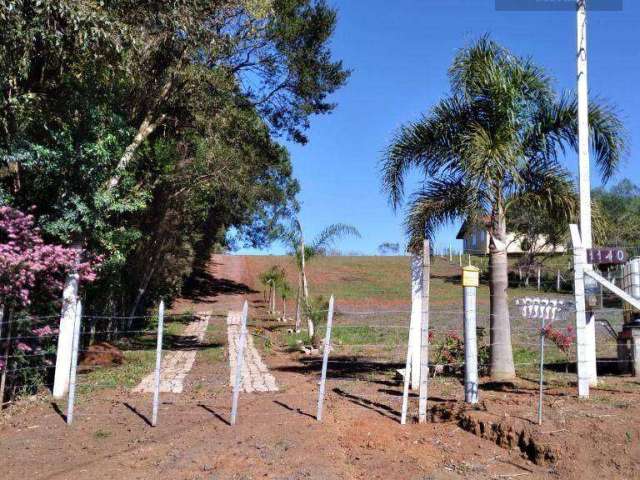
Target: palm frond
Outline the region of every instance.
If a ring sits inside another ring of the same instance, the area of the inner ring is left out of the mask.
[[[461,177],[452,177],[447,179],[430,180],[425,188],[413,194],[409,205],[405,223],[406,232],[409,239],[409,249],[413,250],[420,247],[424,238],[433,239],[438,229],[457,220],[463,220],[473,222],[477,221],[486,214],[486,196],[475,187],[464,182]]]
[[[459,97],[455,95],[444,99],[436,105],[428,116],[424,116],[417,121],[406,124],[395,134],[384,154],[381,164],[382,190],[388,195],[391,204],[395,209],[401,204],[404,194],[404,180],[410,168],[418,166],[426,176],[431,176],[444,169],[449,168],[455,171],[459,166],[460,147],[462,143],[460,137],[461,133],[467,130],[467,126],[472,120],[472,112],[467,104]]]
[[[575,151],[578,151],[578,107],[576,95],[565,93],[556,101],[550,104],[543,104],[536,116],[534,124],[528,132],[525,141],[526,147],[530,153],[544,156],[548,160],[557,160],[558,153],[564,153],[567,145]],[[608,181],[618,168],[626,152],[627,146],[627,133],[622,122],[613,107],[608,104],[595,99],[589,105],[589,133],[592,150],[603,181]]]
[[[338,240],[347,236],[351,236],[356,238],[360,238],[360,234],[356,227],[342,223],[336,223],[328,226],[319,233],[310,244],[312,250],[317,253],[325,251],[329,248]]]
[[[522,219],[537,214],[546,216],[553,219],[557,224],[561,224],[565,230],[569,222],[575,217],[578,210],[578,200],[575,186],[568,171],[556,163],[551,163],[541,160],[530,162],[525,169],[521,172],[522,184],[513,190],[507,204],[507,209],[510,216],[515,219]]]

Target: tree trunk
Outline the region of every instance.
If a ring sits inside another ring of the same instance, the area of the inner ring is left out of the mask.
[[[299,278],[299,280],[296,298],[296,308],[295,329],[295,333],[299,333],[301,329],[301,293],[302,295],[301,288],[301,278]],[[299,277],[301,277],[300,274]]]
[[[116,167],[115,174],[111,177],[107,183],[107,191],[111,190],[117,186],[123,173],[133,158],[134,155],[137,150],[142,144],[155,130],[165,119],[166,115],[161,115],[156,118],[150,112],[144,119],[140,126],[136,135],[131,143],[127,146]]]
[[[269,303],[270,304],[269,308],[272,315],[275,314],[276,308],[276,300],[275,302],[276,294],[276,290],[274,284],[272,280]]]
[[[301,234],[301,241],[300,245],[301,255],[301,278],[304,297],[305,302],[308,301],[308,287],[306,274],[305,249],[304,238]]]
[[[283,311],[282,318],[285,323],[286,321],[286,298],[283,297],[282,299],[283,305]]]
[[[155,269],[155,259],[153,256],[150,260],[151,265],[144,277],[142,283],[139,288],[137,293],[136,298],[130,311],[130,317],[128,321],[128,329],[131,330],[133,323],[133,318],[137,311],[139,305],[146,292]]]
[[[511,341],[508,296],[508,260],[506,248],[506,221],[503,208],[499,204],[492,216],[492,232],[490,244],[490,327],[491,359],[490,372],[492,379],[499,381],[515,378],[515,372]]]
[[[315,342],[315,330],[313,321],[309,315],[307,318],[308,329],[308,333],[312,346]]]

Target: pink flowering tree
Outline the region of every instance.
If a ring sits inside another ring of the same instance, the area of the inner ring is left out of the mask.
[[[91,281],[95,279],[95,261],[80,261],[81,251],[64,246],[44,243],[39,230],[35,225],[33,216],[3,205],[0,209],[0,304],[16,309],[29,307],[34,302],[48,302],[60,296],[66,275],[76,268],[83,281]],[[34,298],[35,293],[43,297]]]
[[[95,280],[95,267],[101,259],[82,260],[80,250],[64,246],[45,243],[32,215],[7,206],[0,206],[0,302],[12,315],[11,322],[0,326],[1,350],[10,353],[7,366],[0,356],[0,370],[7,368],[18,373],[11,381],[25,389],[43,380],[41,373],[51,363],[51,356],[55,351],[55,340],[59,318],[55,315],[51,317],[32,317],[28,312],[54,311],[58,308],[65,279],[70,272],[78,271],[82,282]],[[7,338],[10,333],[13,340],[10,345]]]

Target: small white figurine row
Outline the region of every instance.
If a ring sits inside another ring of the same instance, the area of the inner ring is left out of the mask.
[[[516,300],[515,304],[521,308],[521,313],[524,318],[533,319],[541,319],[553,321],[565,320],[572,309],[574,303],[554,299],[525,297],[525,298]]]

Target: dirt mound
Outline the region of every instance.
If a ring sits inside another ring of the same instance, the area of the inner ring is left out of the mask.
[[[536,432],[520,419],[506,416],[499,418],[486,412],[476,411],[468,411],[460,414],[459,426],[469,432],[495,443],[501,447],[509,449],[519,448],[531,461],[539,465],[543,465],[556,462],[559,457],[559,451],[541,440]]]
[[[123,363],[124,357],[121,350],[108,342],[100,342],[88,347],[80,356],[79,364],[81,368],[121,365]]]

